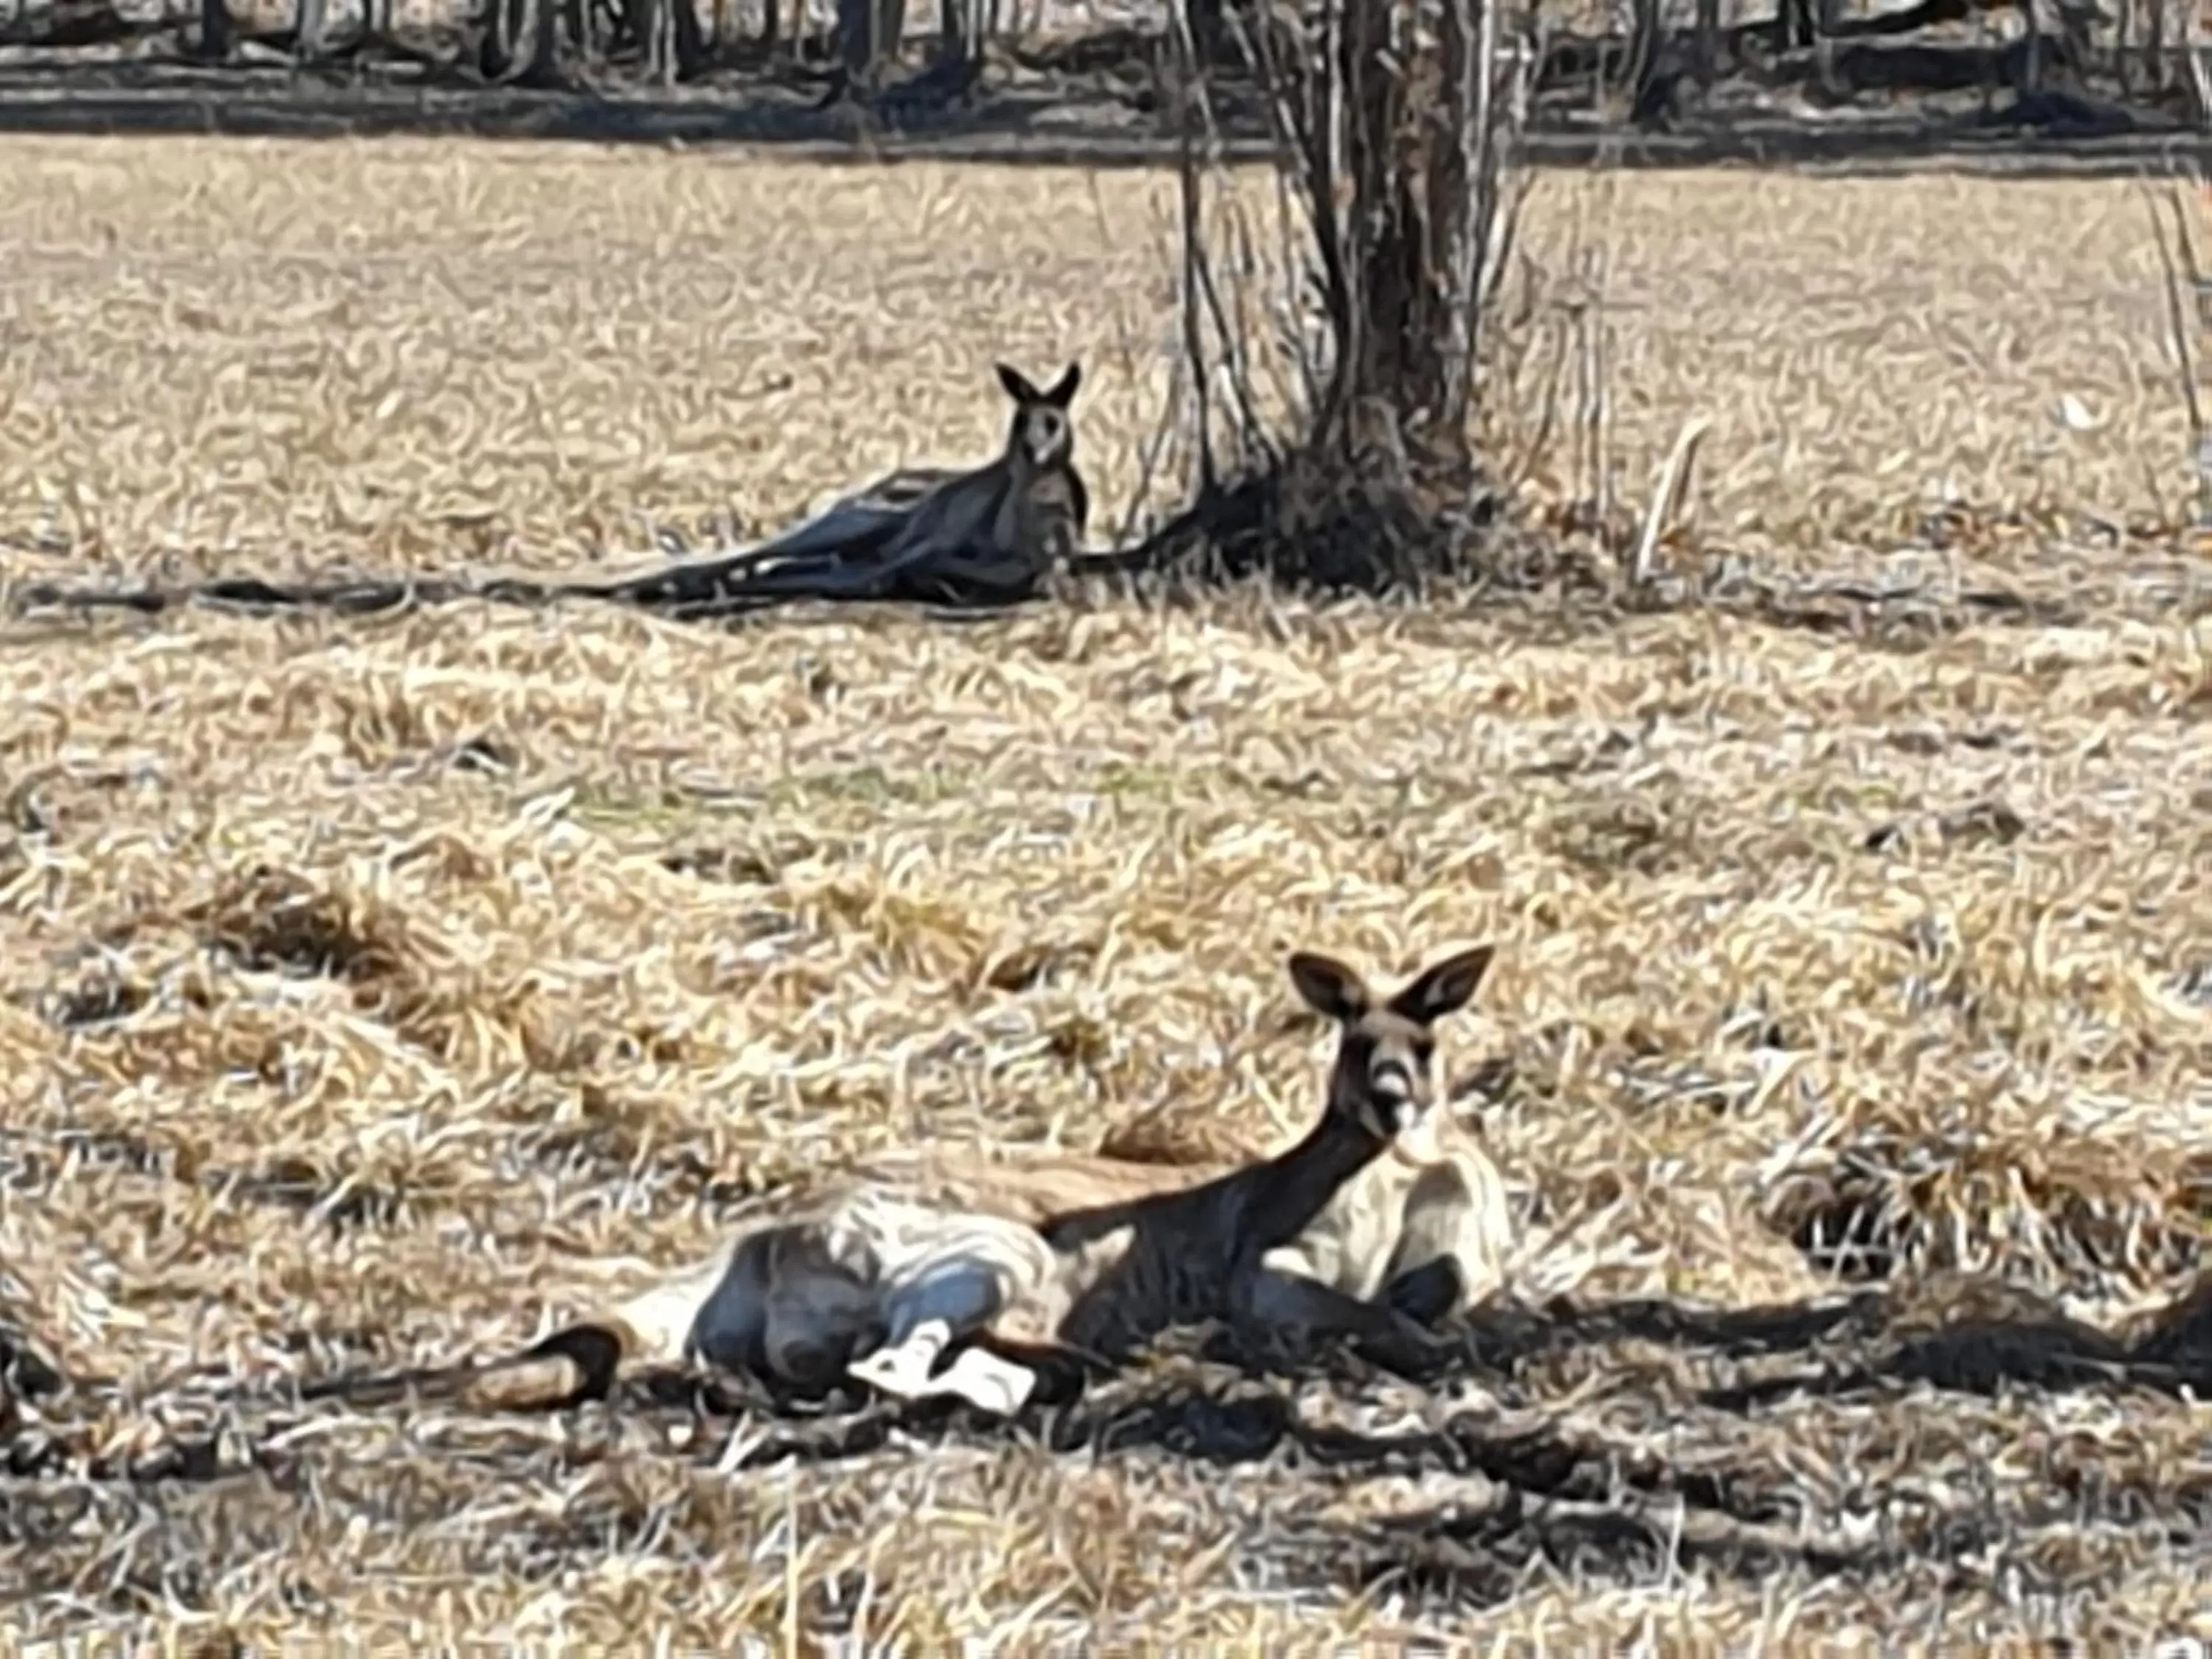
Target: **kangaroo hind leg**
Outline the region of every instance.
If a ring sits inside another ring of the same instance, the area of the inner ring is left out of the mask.
[[[1477,1230],[1474,1197],[1462,1172],[1447,1167],[1426,1172],[1408,1197],[1401,1222],[1401,1235],[1384,1274],[1382,1300],[1396,1312],[1424,1326],[1436,1326],[1492,1286],[1480,1279],[1488,1265]]]

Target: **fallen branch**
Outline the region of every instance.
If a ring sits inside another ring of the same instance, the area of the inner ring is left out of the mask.
[[[1678,434],[1649,503],[1627,573],[1631,586],[1641,587],[1650,580],[1658,543],[1676,511],[1687,483],[1698,449],[1711,424],[1709,418],[1699,416],[1686,422]]]

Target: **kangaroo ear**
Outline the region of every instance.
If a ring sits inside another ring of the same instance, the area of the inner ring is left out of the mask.
[[[1058,381],[1043,394],[1042,401],[1064,410],[1069,405],[1081,381],[1083,371],[1079,360],[1070,363]]]
[[[1291,977],[1300,995],[1313,1010],[1334,1020],[1347,1024],[1356,1022],[1368,1012],[1371,1000],[1364,981],[1356,970],[1335,958],[1320,953],[1303,951],[1292,953],[1287,963]]]
[[[1018,371],[1002,362],[996,365],[998,377],[1004,389],[1018,404],[1032,404],[1044,400],[1032,384]]]
[[[1393,1012],[1426,1026],[1464,1006],[1473,998],[1494,955],[1494,946],[1486,945],[1459,951],[1430,965],[1391,999],[1389,1006]]]

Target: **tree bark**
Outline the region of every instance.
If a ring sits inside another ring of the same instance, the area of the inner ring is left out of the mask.
[[[1230,344],[1233,324],[1199,210],[1201,173],[1188,154],[1183,171],[1186,353],[1197,407],[1199,501],[1186,520],[1161,532],[1155,553],[1194,534],[1225,573],[1263,568],[1293,580],[1372,589],[1417,583],[1459,563],[1483,504],[1487,483],[1471,425],[1482,316],[1510,236],[1511,201],[1504,168],[1534,64],[1502,73],[1495,0],[1345,0],[1325,15],[1256,9],[1252,27],[1265,101],[1312,238],[1306,295],[1316,294],[1327,345],[1318,356],[1302,351],[1296,376],[1308,389],[1297,429],[1279,439],[1257,432],[1244,344]],[[1211,470],[1209,384],[1225,384],[1249,472],[1218,487]],[[1224,342],[1225,360],[1212,362],[1202,320]]]
[[[560,80],[560,0],[529,0],[532,9],[532,51],[524,78],[533,84],[550,85]]]
[[[1368,434],[1393,446],[1412,442],[1431,460],[1451,465],[1465,459],[1465,383],[1453,355],[1463,318],[1455,314],[1455,253],[1468,228],[1471,203],[1456,130],[1466,115],[1467,89],[1449,70],[1467,49],[1464,7],[1446,5],[1436,51],[1417,58],[1400,49],[1397,9],[1388,0],[1350,0],[1338,34],[1336,74],[1343,93],[1349,132],[1345,157],[1356,222],[1352,228],[1350,331],[1329,416],[1356,428],[1382,416],[1396,432]]]
[[[981,21],[974,0],[939,0],[940,49],[945,54],[965,59],[972,53],[980,57],[983,47]]]
[[[296,0],[295,54],[301,62],[314,62],[323,56],[327,19],[327,0]]]
[[[837,12],[840,58],[851,85],[866,88],[874,88],[884,63],[900,50],[904,24],[904,0],[838,0]]]
[[[1649,96],[1649,84],[1661,58],[1662,12],[1661,0],[1633,0],[1627,81],[1632,104],[1640,108]]]
[[[521,19],[519,9],[526,0],[484,0],[481,18],[478,57],[479,73],[485,81],[503,81],[514,70]]]
[[[200,54],[207,58],[222,59],[228,56],[230,44],[230,20],[226,0],[201,0]]]
[[[646,77],[652,82],[665,86],[696,75],[706,64],[704,34],[694,0],[630,0],[629,15],[642,52]]]
[[[1189,28],[1200,63],[1210,64],[1219,62],[1228,40],[1224,0],[1181,0],[1186,7]]]

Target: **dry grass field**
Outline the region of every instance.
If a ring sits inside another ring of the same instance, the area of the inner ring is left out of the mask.
[[[815,1649],[833,1636],[908,1652],[1408,1640],[1667,1650],[2212,1634],[2212,1339],[2187,1313],[2212,1206],[2212,582],[2178,534],[2186,456],[2142,203],[2116,185],[1733,176],[1547,185],[1530,233],[1540,264],[1605,213],[1621,488],[1634,495],[1687,414],[1714,418],[1694,526],[1669,556],[1879,570],[1935,507],[1951,544],[1905,562],[1977,571],[2045,608],[1938,617],[1905,641],[1697,611],[1570,620],[1555,610],[1083,603],[984,623],[816,614],[687,629],[600,609],[447,608],[380,619],[0,620],[0,1345],[27,1349],[0,1388],[0,1583],[15,1593],[7,1640],[124,1629],[198,1651]],[[988,364],[1091,366],[1077,416],[1103,514],[1124,514],[1166,373],[1163,180],[939,167],[804,170],[727,156],[440,146],[64,142],[0,148],[0,579],[568,562],[644,546],[647,520],[759,532],[888,465],[983,455],[1001,418]],[[1312,943],[1397,970],[1463,939],[1496,939],[1498,963],[1449,1047],[1458,1097],[1495,1143],[1526,1226],[1514,1305],[1471,1327],[1463,1371],[1417,1384],[1339,1363],[1297,1377],[1235,1370],[1200,1341],[1015,1428],[866,1407],[812,1419],[646,1396],[511,1419],[300,1402],[297,1380],[505,1348],[579,1305],[604,1261],[631,1273],[702,1249],[734,1204],[817,1162],[920,1134],[1183,1150],[1274,1145],[1314,1111],[1326,1037],[1293,1013],[1282,956]]]

